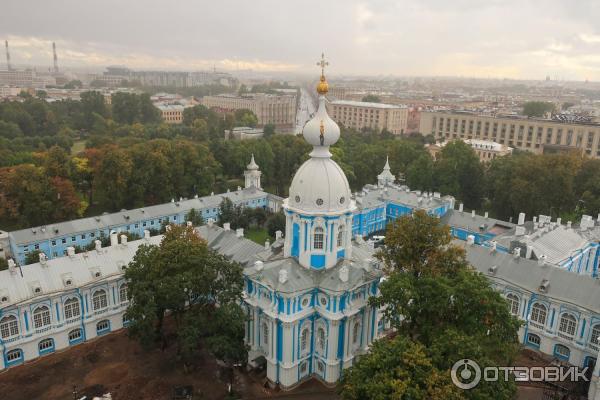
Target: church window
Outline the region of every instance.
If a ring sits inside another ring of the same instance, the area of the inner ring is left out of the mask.
[[[94,312],[95,311],[103,309],[107,307],[107,296],[105,291],[103,290],[99,290],[94,293],[92,299]]]
[[[327,298],[323,296],[321,297],[320,298],[320,302],[321,306],[325,307],[327,304]]]
[[[71,342],[80,339],[82,336],[82,329],[80,328],[76,329],[75,329],[69,332],[68,336],[69,342]]]
[[[313,241],[313,245],[314,249],[323,249],[324,242],[323,241],[324,237],[323,232],[323,228],[319,227],[317,227],[314,232]]]
[[[6,358],[7,362],[12,362],[23,358],[23,354],[21,349],[17,349],[15,350],[10,351],[6,354]]]
[[[17,319],[16,317],[11,315],[5,317],[0,320],[0,336],[3,340],[13,336],[17,335],[19,333]]]
[[[592,344],[599,345],[600,343],[600,324],[598,324],[593,327],[591,336],[590,341]]]
[[[97,333],[98,334],[100,334],[106,332],[110,330],[110,323],[108,320],[105,320],[98,322],[96,327]]]
[[[323,199],[319,198],[316,200],[316,204],[319,206],[322,206],[323,204]]]
[[[540,338],[539,336],[532,333],[529,333],[527,339],[528,343],[539,347],[541,342]]]
[[[54,343],[52,339],[46,339],[41,341],[40,341],[38,345],[38,350],[41,352],[51,349],[54,347]]]
[[[561,316],[559,327],[559,331],[566,334],[570,336],[574,336],[577,322],[574,316],[570,314],[566,313]]]
[[[34,312],[33,311],[34,326],[36,329],[41,328],[45,326],[50,325],[50,311],[48,307],[46,306],[43,306],[36,308]]]
[[[123,284],[120,286],[119,293],[119,299],[120,303],[123,303],[128,301],[128,296],[127,289],[128,291],[128,286],[127,284]]]
[[[344,229],[343,225],[340,225],[338,228],[337,242],[337,246],[340,247],[344,246],[343,245],[343,235],[344,231],[342,230]]]
[[[267,323],[266,322],[262,324],[263,332],[263,336],[262,341],[264,345],[264,346],[268,346],[269,340],[269,328]]]
[[[360,322],[356,321],[353,327],[353,336],[352,340],[353,344],[357,344],[359,342],[360,330]]]
[[[547,310],[545,306],[541,304],[536,303],[532,308],[531,315],[531,319],[532,321],[542,325],[545,325],[546,322]]]
[[[78,299],[75,298],[71,298],[64,303],[64,316],[67,320],[72,318],[77,317],[80,315],[80,310],[79,303]]]
[[[560,358],[567,360],[569,359],[570,353],[570,349],[567,347],[561,344],[556,344],[554,351],[554,354]]]
[[[519,309],[519,300],[517,296],[511,293],[512,294],[508,294],[506,298],[508,303],[510,313],[514,315],[518,315]]]
[[[307,307],[309,303],[309,301],[310,301],[308,297],[307,297],[303,299],[302,302],[302,307]]]
[[[317,345],[320,352],[323,353],[325,349],[325,331],[323,327],[319,327],[317,333]]]
[[[302,332],[301,337],[301,344],[300,349],[302,353],[306,351],[308,347],[309,328],[305,328]]]
[[[346,197],[342,196],[339,201],[340,201],[340,204],[344,204],[345,200],[345,198]]]
[[[295,198],[296,203],[300,203],[301,198],[300,197],[299,195],[296,195]]]

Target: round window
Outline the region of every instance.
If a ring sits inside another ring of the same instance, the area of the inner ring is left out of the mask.
[[[326,306],[327,304],[327,299],[325,297],[321,297],[320,299],[320,303],[322,306]]]
[[[296,203],[300,203],[300,199],[301,200],[299,195],[296,195],[295,198]]]
[[[322,206],[323,204],[323,199],[319,198],[316,200],[316,204],[319,206]]]
[[[307,307],[309,303],[309,299],[308,298],[304,298],[302,302],[302,306],[305,307]]]
[[[343,204],[345,201],[345,197],[342,196],[339,201],[340,201],[340,204]]]

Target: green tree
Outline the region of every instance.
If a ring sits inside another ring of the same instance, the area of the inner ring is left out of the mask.
[[[451,382],[450,375],[446,371],[436,368],[423,345],[402,336],[397,336],[392,339],[382,339],[374,343],[367,355],[361,357],[342,377],[340,392],[342,398],[348,400],[371,400],[387,399],[410,400],[429,400],[464,399],[461,391]]]
[[[519,323],[509,312],[505,299],[491,287],[487,278],[473,269],[466,260],[464,249],[450,244],[452,240],[448,226],[440,226],[437,217],[428,215],[423,211],[417,211],[413,215],[400,218],[388,227],[386,235],[386,247],[377,255],[383,263],[388,276],[380,286],[381,296],[371,299],[371,305],[383,308],[385,317],[400,334],[425,346],[435,367],[442,371],[448,371],[457,360],[468,357],[483,366],[494,365],[510,365],[519,349],[517,334]],[[463,394],[468,398],[513,398],[515,391],[514,381],[503,382],[483,382],[474,389]]]
[[[266,124],[263,129],[264,137],[267,138],[268,138],[274,135],[275,133],[275,126],[272,124]]]
[[[540,101],[531,101],[523,104],[523,115],[530,117],[541,117],[545,115],[545,113],[554,111],[555,107],[553,103]]]
[[[178,353],[187,363],[196,358],[201,339],[213,354],[227,362],[237,362],[246,358],[246,348],[243,343],[245,317],[240,305],[243,287],[242,268],[239,264],[230,261],[223,256],[207,248],[206,242],[197,235],[192,227],[171,225],[159,246],[141,245],[125,273],[128,284],[128,294],[131,300],[126,313],[132,321],[128,331],[146,347],[169,346],[169,333],[164,322],[168,311],[174,322]]]
[[[39,262],[39,254],[42,252],[39,250],[35,250],[26,254],[24,262],[24,265],[28,265],[33,264]]]
[[[284,232],[285,230],[286,218],[283,212],[278,212],[270,215],[266,222],[266,226],[268,233],[269,237],[275,237],[275,233],[278,231]]]
[[[381,99],[378,96],[371,94],[364,96],[362,99],[363,102],[380,103],[381,103]]]
[[[185,215],[185,220],[188,221],[192,222],[193,226],[199,226],[204,224],[204,220],[200,212],[193,208]]]
[[[130,198],[130,181],[133,167],[133,163],[130,156],[123,150],[112,146],[107,147],[102,150],[98,164],[94,172],[93,185],[93,189],[95,193],[95,197],[98,201],[103,209],[112,211],[120,209],[124,207]]]
[[[104,119],[108,117],[108,109],[106,106],[104,97],[99,91],[87,91],[80,94],[83,120],[83,127],[91,130],[97,118],[96,114]]]
[[[445,146],[440,152],[434,166],[434,177],[435,185],[440,193],[454,195],[459,200],[463,201],[466,207],[474,209],[480,206],[483,193],[484,193],[484,169],[473,149],[467,144],[462,141],[453,141]]]

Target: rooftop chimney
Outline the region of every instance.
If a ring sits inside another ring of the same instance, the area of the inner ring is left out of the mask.
[[[118,236],[116,232],[112,231],[111,230],[110,237],[110,245],[112,246],[116,246],[118,243]]]
[[[463,212],[463,207],[464,207],[463,203],[460,203],[459,206],[459,212]]]
[[[265,242],[265,246],[264,244],[265,249],[269,249],[270,247],[270,241],[267,239]]]
[[[124,247],[125,246],[127,245],[128,238],[125,234],[120,235],[121,243]]]
[[[15,274],[16,272],[16,265],[14,260],[13,259],[9,259],[7,260],[8,266],[8,268],[11,274]]]
[[[224,223],[223,224],[223,228],[225,231],[229,231],[230,229],[230,223],[228,222]]]
[[[278,275],[278,280],[280,284],[284,284],[287,282],[288,278],[288,273],[286,270],[282,269],[280,269]]]
[[[264,268],[264,264],[263,261],[258,260],[254,262],[254,266],[256,270],[260,272]]]
[[[150,231],[148,230],[144,230],[144,238],[145,240],[149,240],[151,236],[150,233]]]
[[[347,265],[344,265],[340,268],[339,273],[339,279],[343,282],[347,282],[349,277],[349,273]]]
[[[275,232],[275,236],[276,240],[277,240],[281,239],[283,235],[282,231],[279,230]]]
[[[525,222],[525,213],[519,213],[518,221],[518,225],[523,225]]]
[[[244,237],[244,228],[240,228],[236,229],[236,237],[240,238]]]
[[[471,246],[475,244],[475,236],[473,235],[468,235],[467,238],[467,244]]]
[[[487,219],[488,219],[489,214],[488,214],[487,210],[484,214],[484,218]]]
[[[71,246],[67,247],[67,255],[71,258],[73,258],[75,255],[75,248]]]
[[[97,252],[101,252],[102,244],[101,246],[101,242],[100,240],[96,240],[94,241],[95,245],[95,249]]]

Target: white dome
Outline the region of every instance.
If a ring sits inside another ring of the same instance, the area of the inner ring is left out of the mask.
[[[348,181],[343,171],[337,163],[329,158],[319,158],[308,159],[297,171],[292,181],[289,192],[288,207],[296,209],[304,212],[313,213],[342,212],[351,209],[351,193]]]

